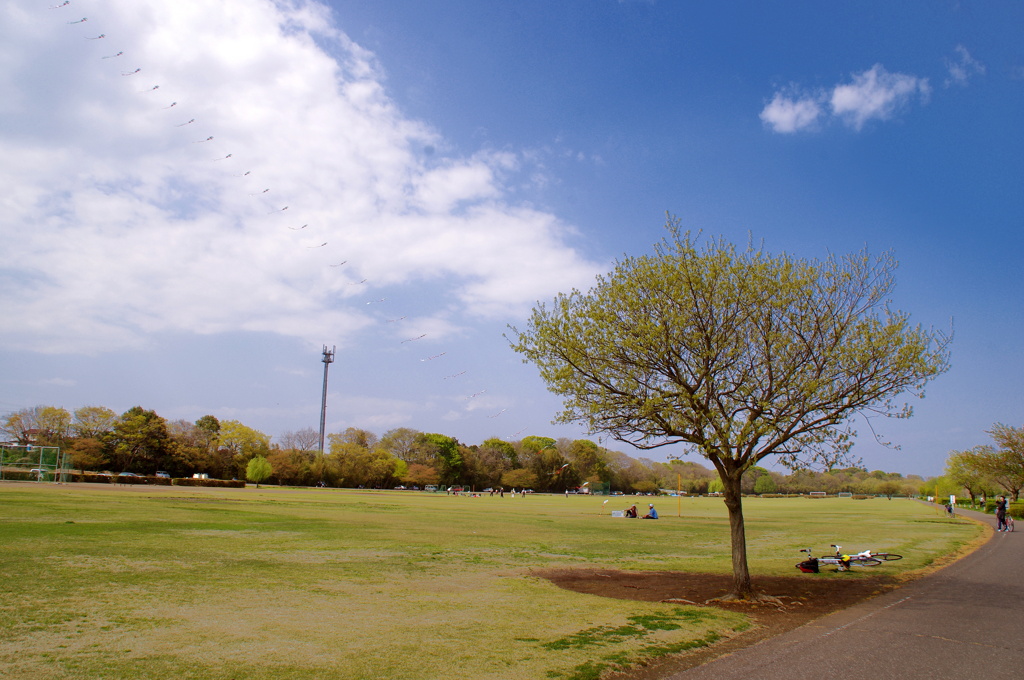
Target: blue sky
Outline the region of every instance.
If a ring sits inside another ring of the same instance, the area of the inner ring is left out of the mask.
[[[1024,8],[1013,2],[696,3],[656,1],[380,2],[74,0],[0,3],[0,262],[0,412],[40,404],[151,408],[169,419],[234,418],[274,436],[319,424],[322,345],[339,348],[332,368],[327,429],[408,427],[453,435],[470,445],[491,436],[586,436],[579,427],[550,424],[560,405],[502,338],[508,324],[522,323],[533,304],[575,286],[584,289],[620,255],[650,252],[669,211],[694,229],[809,257],[859,250],[893,250],[901,263],[894,303],[924,325],[955,329],[952,370],[934,382],[910,421],[873,422],[876,431],[903,447],[897,453],[861,437],[854,451],[869,468],[938,475],[948,451],[985,443],[991,423],[1021,424],[1022,250],[1024,137],[1019,132],[1024,105]],[[645,454],[657,459],[683,451],[667,447]]]

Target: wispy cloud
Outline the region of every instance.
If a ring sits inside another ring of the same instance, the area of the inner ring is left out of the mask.
[[[955,85],[966,86],[972,77],[986,74],[986,66],[972,57],[967,49],[962,45],[958,45],[955,49],[956,57],[947,61],[948,77],[945,81],[945,86],[949,87]]]
[[[8,348],[91,352],[145,345],[150,334],[167,331],[208,334],[241,329],[313,338],[335,337],[382,323],[363,298],[383,298],[396,288],[414,286],[431,303],[410,312],[418,318],[515,315],[555,291],[587,283],[599,268],[571,248],[572,229],[550,214],[509,198],[537,172],[525,153],[483,150],[466,157],[448,154],[442,133],[405,115],[388,95],[384,74],[374,55],[349,39],[324,6],[314,1],[229,0],[211,5],[202,1],[111,0],[96,9],[85,24],[68,24],[68,15],[42,4],[37,11],[6,2],[0,10],[0,152],[6,160],[0,167],[0,312],[5,320],[0,340]],[[436,328],[458,328],[446,321]]]
[[[881,64],[877,64],[869,70],[859,74],[853,74],[853,83],[840,85],[833,89],[830,99],[832,113],[854,129],[859,131],[869,120],[888,120],[917,97],[926,102],[931,91],[927,80],[904,74],[888,73]]]
[[[828,90],[813,92],[802,92],[794,86],[787,93],[777,92],[761,111],[760,118],[771,130],[780,133],[794,133],[812,128],[824,119],[838,121],[850,128],[859,131],[871,120],[889,120],[916,100],[927,103],[930,93],[930,86],[927,79],[905,74],[888,72],[880,63],[870,69],[851,75],[851,82],[838,84]]]

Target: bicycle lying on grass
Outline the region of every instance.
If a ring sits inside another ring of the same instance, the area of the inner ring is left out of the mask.
[[[878,566],[884,561],[892,561],[902,559],[901,555],[893,553],[872,553],[869,549],[854,555],[843,554],[839,545],[833,544],[830,546],[836,550],[835,555],[830,555],[819,557],[812,557],[810,548],[801,549],[801,553],[807,553],[807,559],[795,565],[798,569],[806,573],[819,573],[821,566],[836,566],[838,571],[848,571],[854,566]]]

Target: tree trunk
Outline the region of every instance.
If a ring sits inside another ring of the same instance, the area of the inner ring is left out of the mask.
[[[729,513],[734,585],[731,595],[738,599],[754,599],[755,595],[752,585],[747,560],[744,519],[743,517],[741,495],[741,480],[742,474],[737,471],[730,471],[731,474],[722,476],[724,488],[725,503]]]

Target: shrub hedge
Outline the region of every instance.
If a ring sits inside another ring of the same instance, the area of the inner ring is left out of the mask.
[[[92,472],[70,472],[69,477],[71,482],[121,485],[146,485],[212,487],[237,488],[245,488],[247,483],[243,480],[232,480],[181,478],[172,479],[164,477],[148,476],[140,476],[136,477]],[[5,470],[3,476],[4,480],[13,481],[36,481],[36,475],[27,470]],[[43,482],[52,482],[53,478],[52,473],[44,478]]]
[[[3,476],[4,480],[15,481],[36,481],[37,477],[28,470],[16,469],[18,470],[4,469]]]
[[[230,488],[245,488],[246,484],[245,480],[226,480],[210,479],[188,478],[176,478],[170,481],[174,484],[172,485],[183,486],[225,487]]]
[[[71,482],[98,483],[116,484],[129,485],[170,485],[171,480],[153,476],[144,476],[134,477],[126,476],[122,477],[115,474],[105,474],[99,473],[88,472],[84,473],[71,473]]]

